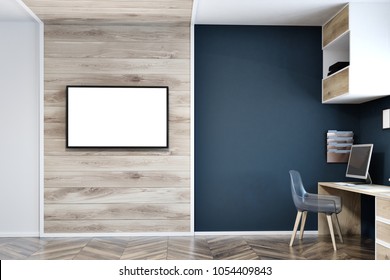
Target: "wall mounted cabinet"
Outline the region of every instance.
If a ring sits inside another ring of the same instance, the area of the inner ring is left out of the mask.
[[[390,84],[388,80],[388,68],[390,64],[390,4],[386,3],[350,3],[340,11],[324,25],[322,30],[323,38],[322,46],[323,48],[323,66],[322,103],[333,103],[356,104],[365,102],[385,96],[390,95]],[[345,67],[334,73],[328,75],[329,67],[338,62],[349,62],[349,66]]]

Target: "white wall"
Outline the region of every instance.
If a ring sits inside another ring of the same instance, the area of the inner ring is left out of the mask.
[[[39,235],[39,137],[40,133],[39,126],[39,95],[39,24],[34,22],[0,22],[0,144],[0,236],[22,236]]]

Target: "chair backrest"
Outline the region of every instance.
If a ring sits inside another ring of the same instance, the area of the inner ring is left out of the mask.
[[[294,170],[290,170],[289,172],[291,181],[291,187],[292,197],[295,205],[297,209],[301,209],[301,208],[304,204],[304,198],[306,193],[307,193],[305,189],[299,172]]]

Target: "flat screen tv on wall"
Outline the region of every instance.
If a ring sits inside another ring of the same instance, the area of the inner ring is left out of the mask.
[[[68,148],[168,148],[168,87],[141,87],[119,86],[67,86],[67,103],[66,107],[67,113],[66,144]]]

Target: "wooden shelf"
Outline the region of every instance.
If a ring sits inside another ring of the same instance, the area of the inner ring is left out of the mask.
[[[330,20],[323,26],[323,47],[327,46],[330,43],[340,36],[342,34],[349,30],[349,6],[347,5]]]
[[[346,67],[324,79],[323,82],[323,92],[322,94],[323,98],[323,102],[325,102],[331,99],[347,93],[349,92],[349,67]]]

